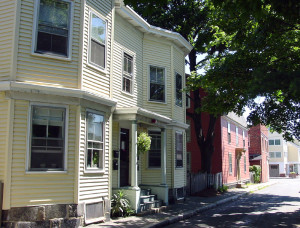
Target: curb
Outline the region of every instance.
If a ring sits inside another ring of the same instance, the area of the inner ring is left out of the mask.
[[[214,208],[220,205],[222,205],[228,202],[236,200],[243,196],[250,194],[251,192],[260,190],[260,189],[268,187],[272,185],[276,184],[276,182],[272,183],[271,183],[264,185],[266,186],[258,186],[246,192],[220,200],[214,203],[212,203],[208,205],[196,208],[197,209],[190,210],[176,216],[173,216],[155,224],[154,225],[146,226],[148,228],[157,228],[162,227],[179,222],[188,218],[190,218],[200,213],[201,212],[206,211],[210,209]]]

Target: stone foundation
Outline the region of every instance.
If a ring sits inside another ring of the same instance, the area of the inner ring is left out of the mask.
[[[3,227],[8,228],[41,228],[70,228],[82,226],[84,222],[84,204],[66,204],[68,205],[63,204],[59,205],[48,205],[40,206],[18,207],[12,208],[9,210],[2,210],[2,223]]]

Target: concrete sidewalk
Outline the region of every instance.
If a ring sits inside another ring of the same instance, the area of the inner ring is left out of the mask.
[[[87,228],[105,227],[145,227],[149,228],[156,227],[162,227],[167,225],[172,224],[185,219],[193,216],[199,213],[210,209],[227,202],[235,200],[245,195],[250,193],[277,183],[276,181],[272,180],[266,183],[250,185],[246,188],[242,189],[230,189],[224,194],[211,197],[204,197],[192,196],[186,197],[185,201],[172,205],[168,206],[165,210],[160,213],[142,216],[132,216],[124,218],[113,219],[109,222],[89,225]]]

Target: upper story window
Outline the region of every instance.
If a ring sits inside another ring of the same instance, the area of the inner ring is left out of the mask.
[[[176,83],[176,105],[182,107],[182,76],[180,74],[176,73],[175,77]]]
[[[71,2],[63,0],[40,0],[38,7],[37,28],[35,47],[35,53],[51,54],[60,56],[69,57],[70,44],[71,6]]]
[[[270,159],[271,158],[281,158],[281,152],[269,152]]]
[[[175,154],[176,158],[176,167],[183,167],[183,136],[182,132],[176,132],[175,137],[175,144],[176,156]]]
[[[190,107],[190,92],[187,92],[186,95],[186,108],[189,109]]]
[[[186,122],[189,126],[189,127],[186,131],[186,141],[189,142],[191,141],[191,120],[189,119],[187,119]]]
[[[280,139],[277,139],[273,140],[275,139],[270,139],[269,141],[269,145],[280,145]]]
[[[98,16],[92,12],[91,11],[90,18],[90,47],[89,51],[90,53],[90,57],[89,61],[96,66],[104,69],[105,68],[106,56],[106,21],[102,19]]]
[[[151,144],[150,149],[148,153],[148,167],[151,168],[160,168],[161,166],[161,132],[157,131],[149,131],[149,136],[151,136]]]
[[[240,144],[239,143],[239,132],[237,131],[239,131],[237,126],[236,129],[236,145]]]
[[[245,131],[243,129],[243,147],[245,148],[246,145],[245,140]]]
[[[228,142],[230,145],[231,141],[231,134],[230,123],[229,121],[227,125],[227,130]]]
[[[229,168],[229,174],[232,174],[233,167],[232,164],[232,154],[230,153],[228,154]]]
[[[124,52],[123,61],[123,80],[122,90],[129,93],[132,93],[133,69],[133,57],[125,53]]]
[[[247,171],[247,167],[246,169],[247,165],[247,162],[246,155],[244,155],[244,173],[248,172]]]
[[[150,89],[149,99],[150,101],[165,102],[165,69],[160,67],[150,66]]]
[[[104,125],[104,116],[99,114],[88,111],[86,115],[87,133],[87,141],[86,146],[87,144],[86,165],[87,169],[103,169],[104,167],[104,129],[103,131]]]
[[[49,170],[58,171],[64,171],[65,155],[66,116],[66,108],[60,108],[43,106],[33,105],[31,108],[30,150],[29,166],[29,170],[34,171],[45,171]]]

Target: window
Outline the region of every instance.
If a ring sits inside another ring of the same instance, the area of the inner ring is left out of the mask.
[[[148,167],[151,168],[160,168],[161,166],[161,132],[157,131],[149,131],[149,133],[148,133],[151,138],[151,144],[150,149],[148,153]]]
[[[90,62],[95,65],[102,68],[105,68],[106,53],[105,48],[106,50],[106,21],[103,20],[95,14],[91,12],[90,19],[90,47],[89,52],[90,50]]]
[[[70,23],[71,7],[71,3],[67,1],[51,0],[40,0],[39,5],[37,17],[37,30],[35,46],[35,53],[51,54],[68,57],[69,53],[70,39]]]
[[[182,107],[182,76],[179,74],[177,72],[175,77],[176,79],[176,105]]]
[[[236,145],[240,144],[239,143],[239,138],[238,127],[236,127]]]
[[[275,157],[277,158],[281,158],[281,152],[275,152]]]
[[[65,153],[65,134],[66,108],[59,108],[43,106],[38,106],[34,105],[31,109],[31,128],[30,130],[31,134],[30,157],[30,170],[35,171],[57,170],[64,171]]]
[[[230,145],[231,141],[231,132],[230,127],[230,123],[229,121],[227,126],[228,138],[228,142]]]
[[[247,171],[247,162],[246,155],[244,155],[244,173],[248,172]]]
[[[87,132],[87,143],[86,166],[87,169],[103,169],[104,167],[104,137],[103,133],[104,121],[104,116],[91,112],[88,111],[86,114]]]
[[[275,139],[275,145],[280,145],[280,139]]]
[[[275,158],[275,153],[273,152],[269,152],[270,159],[271,158]]]
[[[274,140],[269,139],[271,140],[269,140],[269,145],[274,145]]]
[[[123,61],[123,80],[122,90],[129,93],[132,93],[132,88],[133,70],[133,57],[125,53],[124,52]]]
[[[189,127],[186,131],[186,138],[187,142],[190,142],[191,140],[191,120],[189,119],[187,119],[186,122],[189,126]]]
[[[180,132],[176,132],[175,137],[175,142],[176,158],[176,167],[183,167],[183,134]]]
[[[229,153],[229,173],[232,174],[232,155],[233,154]]]
[[[165,72],[164,68],[150,66],[150,91],[149,100],[152,101],[165,102]]]
[[[243,129],[243,145],[244,149],[246,144],[245,143],[245,131]]]

